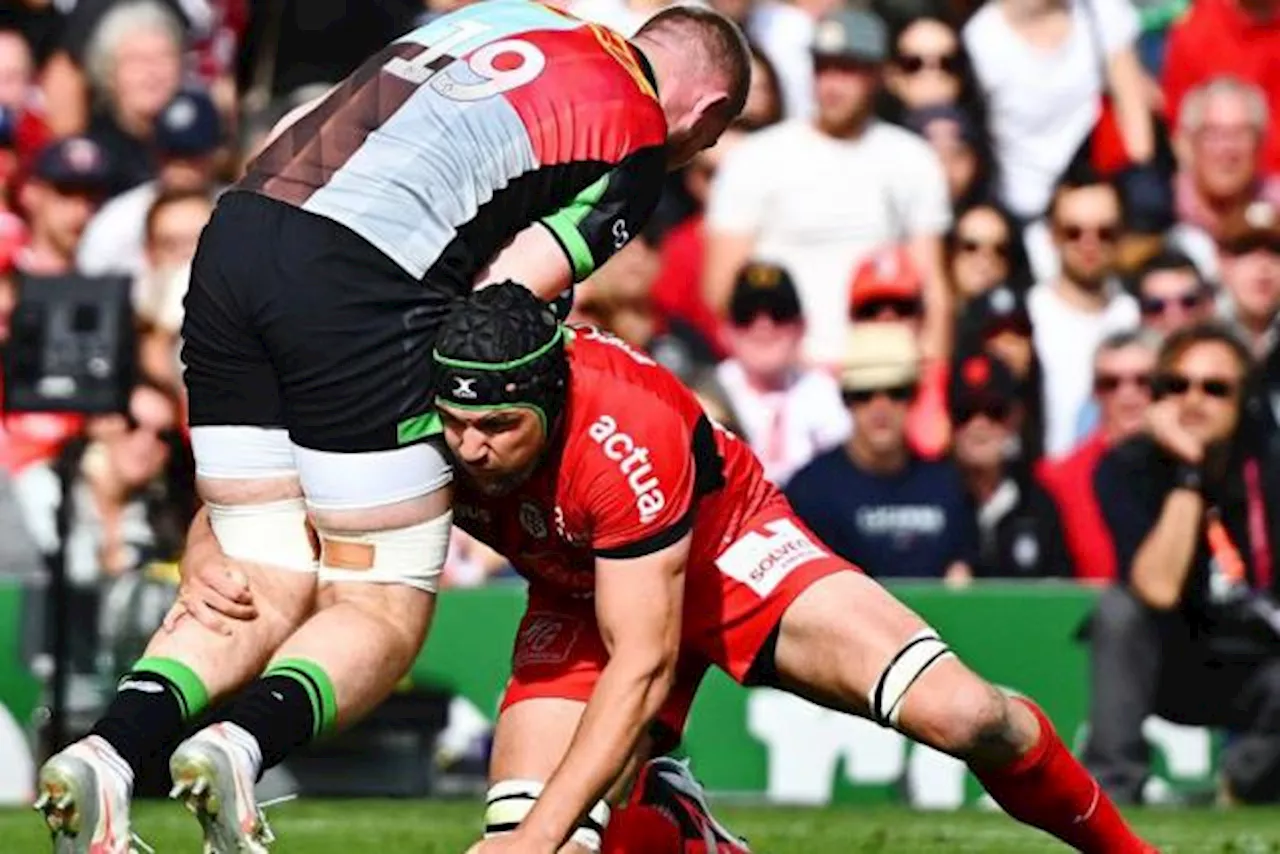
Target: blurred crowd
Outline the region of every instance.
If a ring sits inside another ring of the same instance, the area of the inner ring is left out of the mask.
[[[644,233],[577,290],[571,319],[596,323],[651,353],[687,381],[722,425],[743,435],[814,531],[873,576],[970,584],[981,578],[1078,579],[1125,592],[1098,615],[1101,634],[1132,650],[1149,610],[1211,614],[1228,590],[1270,594],[1280,518],[1280,128],[1280,0],[738,0],[707,0],[742,25],[753,46],[753,79],[747,109],[722,140],[669,180],[659,212]],[[132,278],[140,379],[120,415],[8,413],[0,420],[0,572],[39,575],[44,558],[64,549],[69,580],[88,618],[105,584],[177,559],[195,502],[178,351],[188,268],[219,191],[234,181],[275,121],[343,77],[386,42],[464,0],[13,0],[0,9],[0,347],[21,288],[40,288],[41,277],[123,275]],[[575,14],[630,34],[666,0],[555,0]],[[458,535],[445,578],[472,586],[508,572],[501,558]],[[1150,662],[1094,678],[1104,704],[1137,684],[1152,697],[1122,700],[1139,711],[1156,703]],[[1094,757],[1115,791],[1136,785],[1131,725]],[[1177,488],[1195,492],[1209,509],[1168,522],[1164,501]],[[1159,538],[1181,523],[1193,539],[1179,551]],[[1184,566],[1172,582],[1152,566]],[[70,507],[63,543],[56,514]],[[1279,681],[1253,691],[1280,698]]]

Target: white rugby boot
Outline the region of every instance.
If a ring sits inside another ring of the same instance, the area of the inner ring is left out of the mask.
[[[203,854],[266,854],[274,837],[255,799],[254,790],[256,771],[249,753],[236,739],[228,724],[216,723],[199,732],[181,744],[170,758],[170,771],[173,784],[169,797],[180,800],[199,820],[204,836]]]
[[[88,736],[66,748],[48,760],[39,771],[38,796],[33,807],[41,813],[51,833],[53,854],[136,854],[131,842],[129,813],[132,781],[132,771],[109,744],[98,736]]]

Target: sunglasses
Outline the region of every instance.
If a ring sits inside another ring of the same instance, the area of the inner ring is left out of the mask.
[[[1087,235],[1091,235],[1101,242],[1106,243],[1114,243],[1119,239],[1120,233],[1118,225],[1091,226],[1087,227],[1075,224],[1066,224],[1058,227],[1058,232],[1065,241],[1072,242],[1078,242]]]
[[[991,254],[1007,260],[1010,253],[1010,244],[1006,241],[982,241],[966,238],[960,238],[957,242],[958,252],[962,254]]]
[[[1104,395],[1114,393],[1124,385],[1130,385],[1137,389],[1144,391],[1150,390],[1152,385],[1152,376],[1146,373],[1130,374],[1122,374],[1100,373],[1094,378],[1094,390],[1097,394]]]
[[[888,311],[898,318],[913,318],[921,316],[923,312],[923,305],[919,299],[909,298],[898,298],[896,299],[879,299],[871,300],[851,309],[851,315],[854,320],[873,320],[880,317],[882,313]]]
[[[1176,306],[1185,311],[1191,311],[1201,306],[1204,301],[1204,295],[1198,292],[1170,298],[1144,297],[1140,299],[1140,310],[1143,315],[1154,316],[1163,315]]]
[[[917,388],[913,385],[901,385],[884,388],[851,390],[845,390],[841,393],[845,404],[864,404],[870,402],[880,395],[884,395],[891,401],[899,403],[910,402],[915,396]]]
[[[1009,415],[1011,411],[1011,405],[1005,402],[991,401],[984,404],[968,406],[958,406],[953,413],[956,425],[960,426],[968,423],[980,416],[984,416],[990,420],[998,422],[1004,421]]]
[[[961,69],[962,63],[958,54],[953,53],[937,55],[907,54],[901,54],[894,59],[894,63],[903,73],[913,76],[927,70],[937,70],[949,75],[957,75]]]
[[[1156,388],[1160,396],[1185,396],[1193,388],[1208,397],[1221,400],[1233,397],[1237,389],[1237,384],[1231,380],[1220,378],[1193,378],[1178,374],[1170,374],[1159,379]]]
[[[766,305],[743,306],[731,311],[730,319],[734,327],[745,328],[752,326],[759,317],[767,316],[776,324],[782,325],[798,321],[801,315],[796,306]]]

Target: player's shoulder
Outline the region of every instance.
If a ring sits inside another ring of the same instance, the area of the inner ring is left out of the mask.
[[[607,430],[610,424],[626,424],[635,431],[651,436],[661,437],[691,423],[701,408],[695,397],[677,378],[648,355],[632,347],[619,338],[590,326],[571,327],[570,356],[572,413],[573,429],[589,433],[593,424],[602,423],[601,430]]]

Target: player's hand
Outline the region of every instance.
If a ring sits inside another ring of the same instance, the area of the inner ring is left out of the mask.
[[[228,636],[232,634],[232,627],[226,620],[247,621],[257,618],[257,614],[247,577],[224,558],[219,558],[196,565],[183,561],[178,599],[165,618],[163,625],[165,631],[172,633],[184,616],[189,615],[200,624],[217,633]]]
[[[547,845],[544,841],[525,838],[518,831],[506,834],[481,841],[471,848],[467,854],[556,854],[556,847]]]
[[[1179,414],[1179,402],[1176,398],[1170,397],[1153,403],[1148,410],[1148,428],[1153,439],[1167,451],[1188,464],[1198,466],[1204,462],[1205,447],[1203,442],[1180,423]]]

